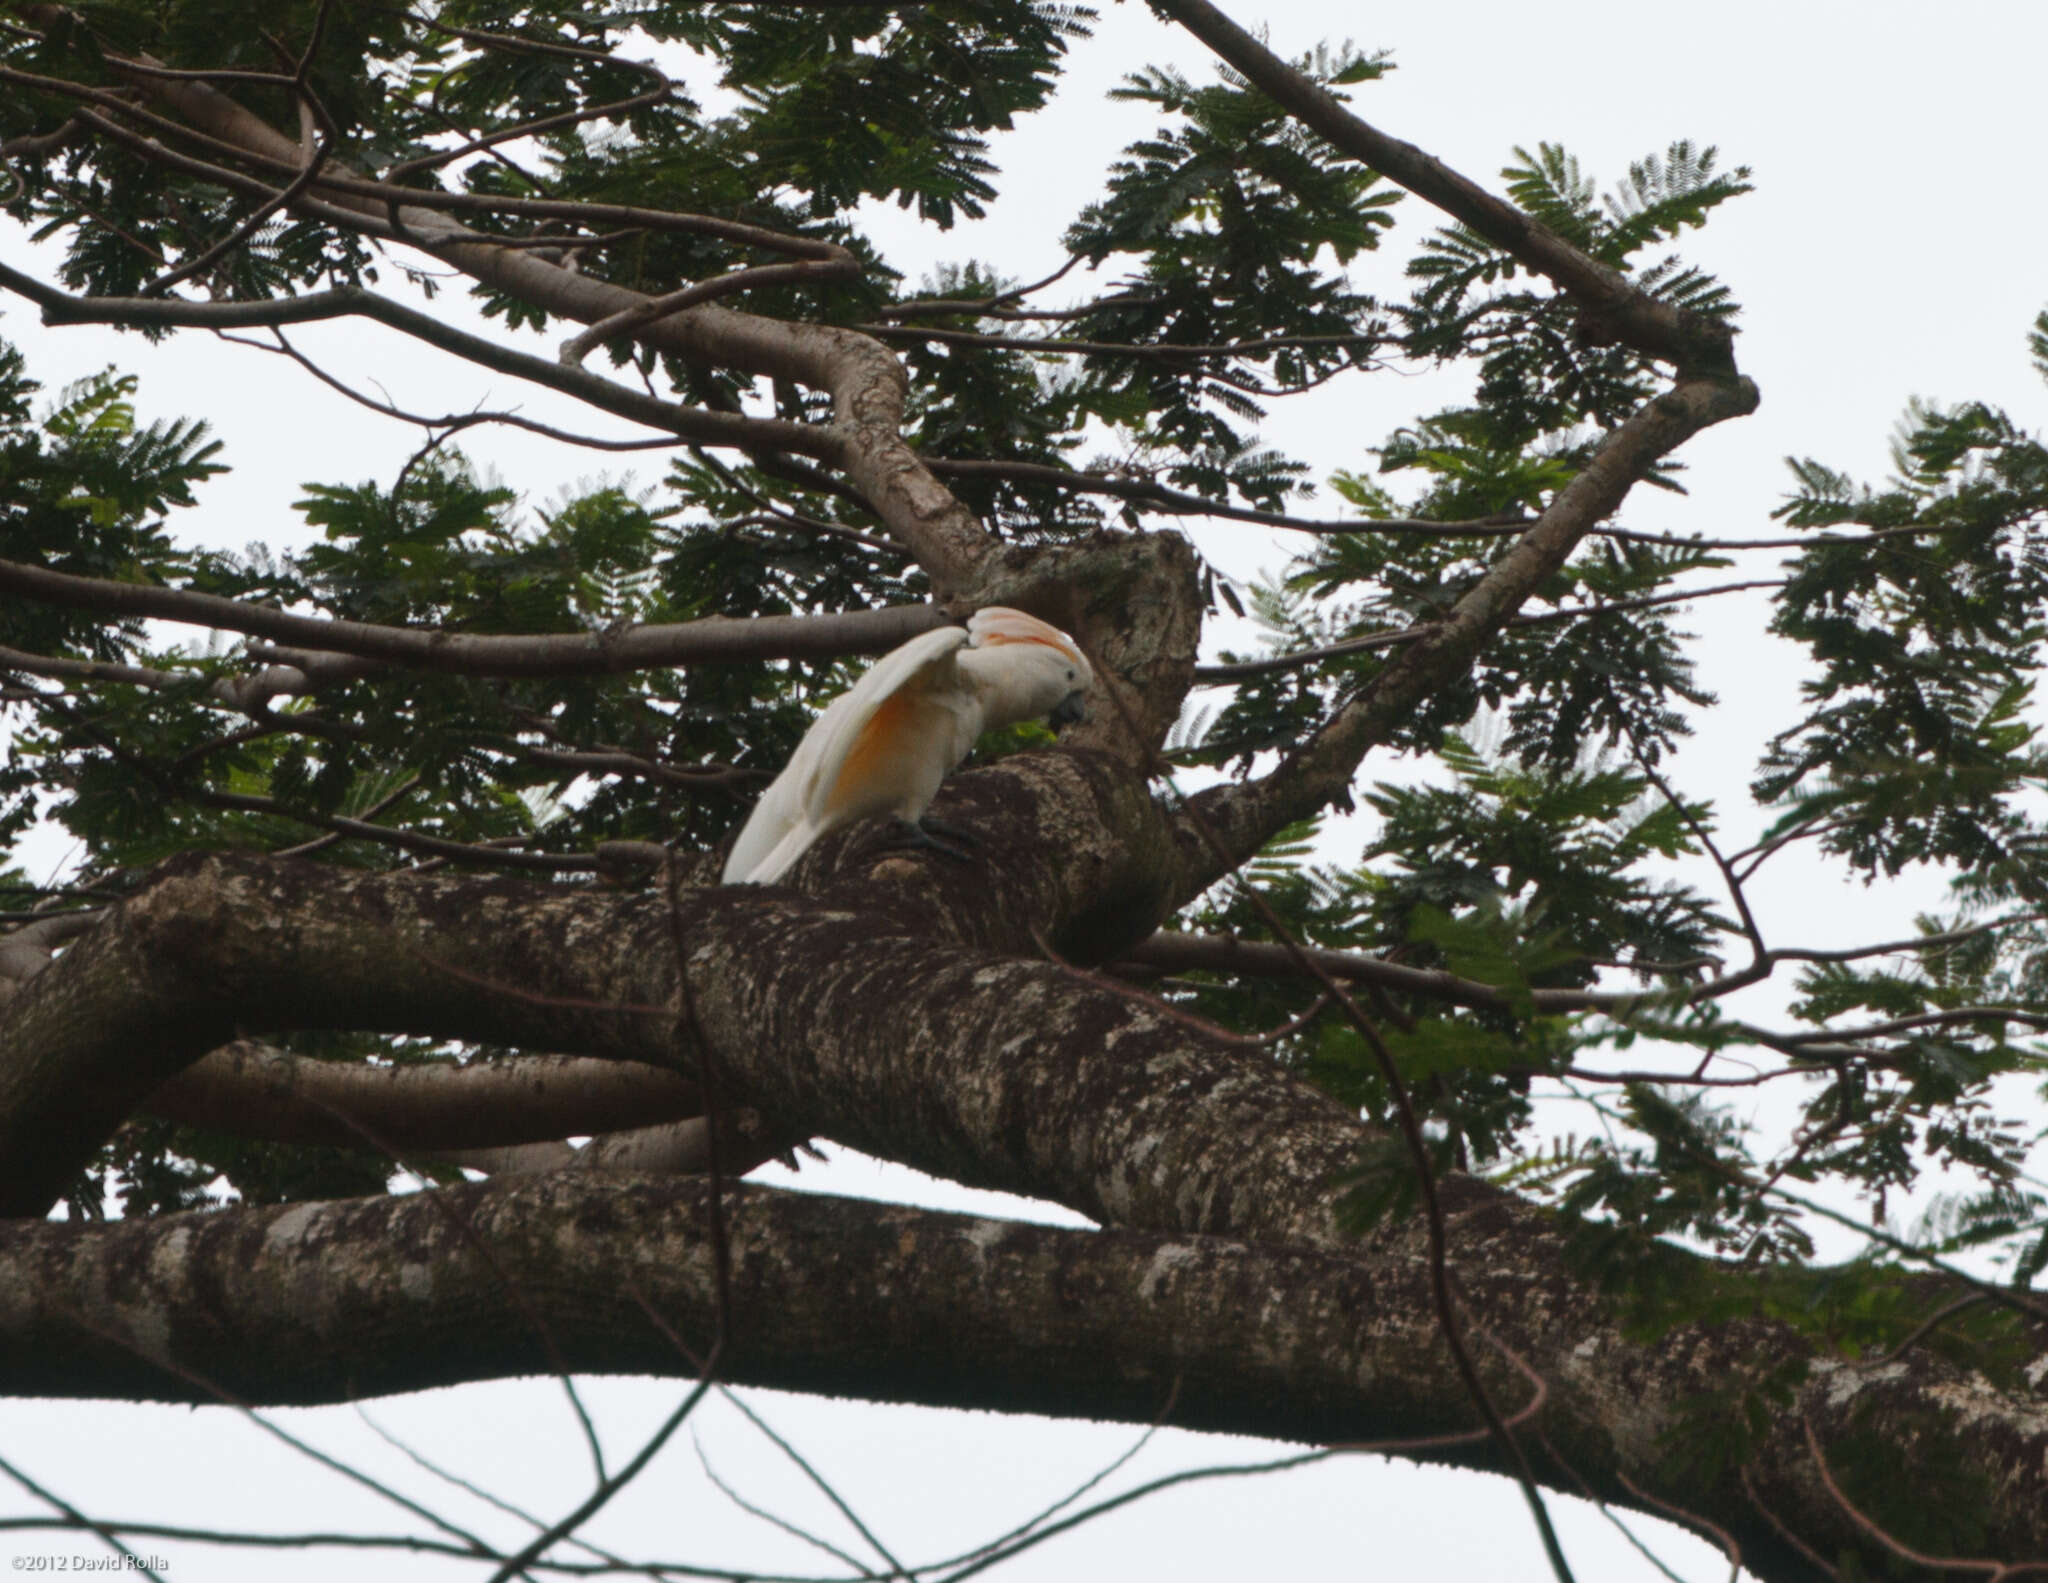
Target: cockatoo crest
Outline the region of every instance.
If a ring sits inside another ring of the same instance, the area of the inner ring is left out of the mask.
[[[1084,717],[1080,698],[1093,681],[1091,668],[1075,643],[1057,628],[1015,609],[992,607],[976,612],[965,628],[949,627],[921,635],[884,656],[814,722],[781,775],[767,789],[737,839],[724,868],[725,883],[773,883],[826,831],[861,818],[887,813],[914,825],[921,819],[945,775],[965,757],[983,731],[1050,714],[1057,722]]]

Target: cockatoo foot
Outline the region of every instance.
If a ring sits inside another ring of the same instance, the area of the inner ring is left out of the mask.
[[[886,847],[902,850],[930,850],[962,862],[972,861],[972,854],[964,848],[978,843],[978,839],[970,832],[927,818],[914,822],[895,817],[883,842]]]

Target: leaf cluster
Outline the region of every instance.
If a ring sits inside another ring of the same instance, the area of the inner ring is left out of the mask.
[[[1526,285],[1526,270],[1512,255],[1463,225],[1434,232],[1407,267],[1416,289],[1395,312],[1412,355],[1479,358],[1478,406],[1504,425],[1530,435],[1564,432],[1584,422],[1611,429],[1655,390],[1659,375],[1646,356],[1620,344],[1608,328],[1562,295]],[[1703,225],[1716,207],[1750,190],[1747,167],[1721,172],[1717,150],[1682,140],[1630,166],[1628,178],[1603,199],[1577,159],[1557,144],[1540,143],[1533,153],[1521,148],[1502,174],[1508,195],[1533,218],[1652,297],[1705,320],[1731,319],[1737,308],[1726,286],[1670,252],[1645,260],[1643,251]]]
[[[1372,299],[1354,290],[1340,267],[1377,246],[1400,194],[1300,126],[1263,93],[1231,74],[1199,87],[1173,71],[1154,68],[1130,76],[1114,97],[1154,106],[1166,120],[1155,134],[1133,144],[1111,168],[1107,196],[1085,210],[1066,235],[1068,249],[1095,267],[1121,257],[1136,265],[1070,329],[1079,338],[1160,348],[1220,346],[1242,348],[1227,357],[1137,358],[1106,352],[1087,359],[1086,402],[1095,417],[1130,430],[1174,487],[1276,510],[1301,485],[1296,470],[1260,464],[1247,426],[1263,416],[1262,397],[1319,384],[1344,368],[1366,365],[1385,330]],[[1384,58],[1347,52],[1302,63],[1318,80],[1336,86],[1376,79],[1388,67]]]
[[[1778,832],[1809,830],[1865,874],[1894,873],[1914,863],[1954,863],[1979,901],[2042,898],[2041,827],[2026,805],[2045,765],[2029,715],[2048,593],[2043,533],[2048,516],[2048,449],[2002,412],[1975,402],[1951,407],[1915,403],[1894,443],[1894,477],[1876,490],[1809,459],[1791,462],[1796,488],[1777,514],[1797,528],[1832,530],[1795,558],[1773,630],[1804,647],[1816,663],[1803,720],[1774,739],[1758,769],[1755,794],[1784,808]]]

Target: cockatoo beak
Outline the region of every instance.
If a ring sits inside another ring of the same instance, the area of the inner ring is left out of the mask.
[[[1088,717],[1084,694],[1078,690],[1066,696],[1052,712],[1049,718],[1051,725],[1056,732],[1065,726],[1085,722]]]

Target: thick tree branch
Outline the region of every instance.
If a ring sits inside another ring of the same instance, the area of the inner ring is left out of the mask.
[[[1070,1231],[772,1190],[735,1188],[724,1204],[733,1263],[733,1382],[949,1406],[1152,1422],[1170,1396],[1174,1425],[1321,1444],[1436,1437],[1470,1412],[1439,1343],[1421,1269],[1400,1255],[1257,1246],[1192,1236]],[[706,1191],[698,1182],[596,1180],[574,1171],[528,1181],[320,1206],[304,1205],[89,1228],[29,1223],[0,1228],[0,1391],[207,1401],[195,1378],[264,1404],[323,1402],[553,1369],[678,1375],[688,1367],[648,1312],[686,1339],[710,1336],[718,1309]],[[1535,1276],[1515,1228],[1496,1226],[1461,1281],[1489,1328],[1545,1380],[1544,1437],[1598,1496],[1629,1507],[1668,1500],[1733,1532],[1760,1576],[1807,1576],[1743,1491],[1745,1481],[1814,1548],[1864,1550],[1872,1541],[1828,1494],[1802,1429],[1828,1454],[1878,1435],[1904,1460],[1999,1444],[1982,1516],[1986,1552],[2023,1558],[2048,1549],[2048,1411],[2008,1399],[1922,1350],[1866,1370],[1817,1355],[1764,1320],[1680,1329],[1647,1346],[1582,1313],[1555,1274]],[[1754,1377],[1795,1363],[1810,1371],[1788,1413],[1745,1470],[1707,1480],[1663,1447],[1706,1381]],[[1471,1466],[1493,1465],[1487,1441],[1454,1437],[1408,1454]],[[1529,1387],[1500,1357],[1486,1362],[1504,1399],[1521,1402]],[[1579,1490],[1562,1465],[1545,1461],[1545,1481]],[[1496,1315],[1546,1315],[1533,1331]]]
[[[676,1368],[676,1331],[715,1336],[741,1378],[913,1400],[1149,1415],[1189,1377],[1203,1423],[1325,1438],[1411,1424],[1476,1466],[1495,1454],[1464,1427],[1473,1397],[1519,1402],[1548,1453],[1543,1479],[1706,1515],[1779,1576],[1840,1545],[1868,1558],[1873,1527],[1856,1519],[1858,1445],[1874,1440],[1938,1501],[1961,1480],[1996,1552],[2017,1561],[2048,1549],[2048,1432],[2040,1310],[1972,1314],[1990,1381],[1947,1365],[1926,1342],[1954,1310],[1942,1286],[1859,1270],[1855,1367],[1832,1352],[1841,1273],[1735,1267],[1572,1221],[1452,1172],[1423,1227],[1367,1211],[1428,1155],[1410,1118],[1413,1162],[1258,1049],[1066,966],[1128,957],[1170,911],[1292,819],[1343,798],[1362,760],[1482,654],[1518,613],[1674,445],[1756,403],[1723,324],[1678,312],[1415,149],[1378,134],[1199,0],[1155,0],[1334,144],[1437,202],[1575,299],[1590,336],[1677,363],[1677,385],[1622,423],[1534,523],[1503,523],[1505,552],[1439,624],[1386,639],[1397,651],[1276,774],[1166,814],[1136,767],[1190,685],[1198,609],[1186,546],[1145,537],[1042,550],[999,548],[902,441],[903,368],[873,336],[706,307],[706,285],[634,293],[559,265],[605,239],[491,236],[458,223],[454,196],[365,179],[312,157],[317,105],[291,140],[215,86],[305,87],[299,74],[182,72],[133,61],[121,90],[79,89],[77,126],[157,169],[378,241],[405,241],[536,312],[593,326],[570,350],[622,332],[694,366],[829,393],[831,422],[791,425],[671,408],[598,380],[585,399],[682,435],[730,418],[764,469],[804,453],[842,473],[790,463],[874,508],[939,591],[925,631],[964,595],[1030,606],[1079,634],[1118,708],[1074,751],[1025,755],[948,783],[939,811],[983,835],[971,862],[875,853],[859,827],[821,841],[781,888],[600,890],[188,855],[67,944],[30,937],[0,1027],[0,1211],[40,1212],[127,1113],[191,1080],[208,1048],[242,1031],[360,1028],[583,1053],[702,1101],[710,1121],[621,1130],[576,1163],[639,1158],[670,1170],[743,1110],[776,1140],[817,1133],[963,1181],[1059,1200],[1113,1229],[1063,1234],[742,1193],[721,1208],[719,1148],[708,1192],[562,1172],[537,1183],[139,1227],[0,1227],[0,1366],[85,1389],[189,1391],[207,1359],[277,1399],[313,1399],[562,1364]],[[373,627],[356,651],[322,623],[281,637],[337,666],[410,664],[473,637]],[[92,304],[134,322],[207,322],[226,314],[405,313],[328,295],[293,304]],[[1443,974],[1403,983],[1353,958],[1355,977],[1494,1011],[1498,994]],[[575,634],[527,641],[591,645],[507,674],[599,672],[631,664],[602,641]],[[1884,1053],[1721,1023],[1804,1061],[1881,1064]],[[1641,1307],[1621,1314],[1581,1244],[1611,1234]],[[846,258],[797,254],[805,263],[739,266],[708,289],[837,272]],[[1778,959],[1753,926],[1755,959],[1739,973],[1660,997],[1678,1007],[1765,977]],[[1466,1327],[1496,1343],[1485,1383],[1458,1379],[1443,1350]],[[1656,993],[1538,1003],[1657,1024]],[[151,613],[107,600],[185,595],[112,583],[69,589],[76,608]],[[549,1169],[563,1154],[544,1140],[492,1156],[497,1170]],[[427,164],[502,142],[452,121]],[[532,360],[472,338],[453,351],[529,378]],[[346,1068],[306,1080],[374,1090],[383,1075]],[[1860,1030],[1902,1037],[1966,1007]],[[640,857],[617,843],[608,872],[630,886]],[[389,1110],[399,1126],[432,1120],[425,1100]],[[558,130],[627,102],[548,117]],[[40,574],[0,565],[0,590]],[[683,859],[651,847],[668,882]]]
[[[119,1120],[206,1053],[247,1033],[322,1027],[466,1038],[481,1043],[598,1054],[658,1066],[674,1064],[672,1020],[658,1011],[664,986],[632,976],[632,960],[609,957],[616,916],[600,897],[511,881],[355,876],[309,863],[202,859],[171,867],[159,883],[120,907],[14,995],[0,1021],[0,1151],[10,1163],[0,1190],[0,1214],[39,1213]],[[581,965],[566,941],[581,936],[608,943]],[[499,937],[480,959],[461,936],[476,929]],[[520,997],[524,986],[544,985],[560,1004]],[[549,960],[545,974],[521,966],[529,954]],[[283,903],[270,928],[257,907]],[[458,907],[470,925],[439,913]]]
[[[678,903],[700,1025],[734,1101],[759,1107],[777,1129],[825,1135],[962,1180],[1056,1198],[1112,1224],[1318,1245],[1379,1272],[1370,1288],[1400,1314],[1368,1310],[1375,1335],[1402,1326],[1444,1390],[1455,1391],[1437,1347],[1414,1221],[1380,1225],[1355,1247],[1335,1226],[1344,1175],[1369,1137],[1352,1113],[1240,1049],[1052,965],[992,954],[1049,925],[1072,950],[1129,925],[1132,851],[1155,865],[1174,854],[1136,777],[1070,754],[1042,754],[960,779],[947,811],[989,833],[985,861],[969,867],[863,854],[865,830],[822,844],[796,876],[822,888],[815,900],[772,887],[683,892]],[[663,899],[498,882],[356,874],[231,856],[185,860],[34,979],[9,1008],[0,1055],[0,1149],[20,1171],[61,1186],[78,1155],[53,1158],[48,1139],[68,1130],[76,1151],[235,1022],[387,1027],[660,1061],[674,1054],[672,920]],[[1817,1383],[1801,1397],[1840,1434],[1926,1419],[1925,1358],[1865,1377],[1813,1358],[1799,1331],[1761,1319],[1635,1341],[1620,1334],[1596,1287],[1577,1278],[1556,1222],[1494,1189],[1453,1176],[1442,1184],[1460,1282],[1482,1324],[1540,1372],[1553,1393],[1545,1434],[1581,1473],[1623,1467],[1642,1489],[1700,1507],[1700,1491],[1662,1466],[1656,1433],[1688,1411],[1703,1378],[1756,1380],[1791,1360],[1813,1365]],[[2039,1472],[2014,1474],[1997,1439],[1972,1433],[1965,1454],[1992,1458],[2016,1503],[2013,1549],[2048,1510]],[[2048,1415],[1942,1374],[1937,1388],[2027,1435],[2048,1434]],[[1803,1488],[1805,1461],[1772,1442],[1749,1465],[1781,1495]],[[608,1222],[607,1240],[661,1269],[676,1263],[653,1233]],[[1675,1276],[1736,1284],[1754,1279],[1673,1253]],[[43,1275],[24,1290],[61,1290]]]
[[[673,952],[667,908],[646,896],[421,875],[351,873],[310,865],[223,856],[180,861],[25,985],[0,1023],[0,1151],[10,1162],[0,1213],[38,1213],[128,1110],[202,1054],[242,1033],[320,1027],[399,1032],[668,1064],[675,1060]],[[993,946],[1029,950],[1041,931],[1086,956],[1150,933],[1163,881],[1143,865],[1174,857],[1140,781],[1102,761],[1042,753],[966,780],[948,799],[988,835],[980,872],[943,872],[893,856],[867,862],[869,831],[856,829],[820,848],[804,872],[841,879],[819,903],[759,888],[687,892],[683,909],[692,951],[710,957],[698,1010],[739,1093],[792,1135],[832,1131],[840,1115],[865,1134],[836,1085],[869,1049],[868,1033],[852,1025],[870,990],[861,969],[879,959],[912,976],[896,997],[922,998],[915,962],[937,929],[966,941],[953,954],[971,972]],[[915,1082],[939,1029],[928,1029],[892,1081]],[[817,1079],[789,1081],[799,1045],[819,1059]],[[1027,1155],[994,1168],[1018,1186],[1036,1170]],[[898,1004],[889,1038],[908,1038],[914,1006]],[[991,1003],[985,992],[961,1009],[969,1022]],[[755,1005],[800,990],[770,1017]],[[879,1134],[866,1148],[898,1152]],[[1144,860],[1126,856],[1126,831]],[[1032,1078],[1055,1084],[1056,1067]]]
[[[33,917],[18,927],[0,934],[0,1006],[4,1004],[21,986],[49,965],[56,948],[90,931],[103,915],[96,910],[66,910]]]
[[[491,1175],[531,1175],[569,1168],[624,1174],[709,1174],[714,1162],[710,1118],[699,1115],[672,1122],[597,1135],[580,1149],[559,1140],[487,1149],[441,1150],[433,1157],[440,1163],[462,1166]],[[774,1158],[793,1164],[801,1142],[774,1131],[756,1111],[741,1109],[721,1111],[716,1163],[723,1181],[732,1181]]]

